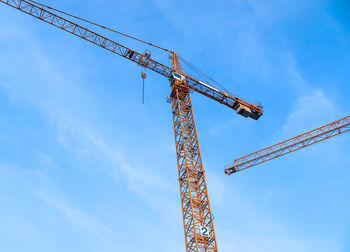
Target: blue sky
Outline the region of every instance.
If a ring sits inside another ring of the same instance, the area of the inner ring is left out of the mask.
[[[265,113],[258,122],[237,116],[233,111],[198,94],[193,94],[193,103],[220,251],[261,252],[297,251],[302,252],[350,252],[350,223],[349,183],[350,176],[349,133],[331,140],[231,176],[226,176],[223,171],[234,159],[285,139],[348,115],[349,108],[350,16],[350,4],[346,1],[325,1],[259,0],[186,1],[182,0],[78,1],[57,1],[47,0],[48,4],[172,49],[212,76],[234,93],[251,100],[263,102]],[[85,251],[167,251],[185,251],[170,104],[165,102],[170,90],[166,78],[149,72],[146,82],[146,105],[141,104],[141,69],[132,63],[9,7],[0,4],[0,107],[0,203],[0,251]],[[146,49],[132,41],[107,33],[112,38],[132,48]],[[167,56],[155,50],[152,55],[170,65]]]

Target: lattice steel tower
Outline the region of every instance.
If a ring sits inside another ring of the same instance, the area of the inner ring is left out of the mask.
[[[205,172],[203,167],[198,138],[190,95],[190,90],[184,81],[173,79],[171,83],[172,90],[170,98],[171,98],[172,109],[177,157],[180,189],[186,246],[186,252],[193,252],[197,251],[204,252],[218,252],[212,213],[210,206],[205,176]],[[178,73],[184,74],[176,54],[173,55],[173,70]]]

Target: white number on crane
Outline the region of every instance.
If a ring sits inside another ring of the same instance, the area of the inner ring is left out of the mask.
[[[200,232],[202,236],[209,237],[210,230],[206,227],[202,226],[200,229]]]

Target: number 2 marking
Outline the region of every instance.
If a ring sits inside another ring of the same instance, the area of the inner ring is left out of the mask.
[[[201,227],[201,235],[204,236],[208,237],[209,235],[208,228],[206,227]]]

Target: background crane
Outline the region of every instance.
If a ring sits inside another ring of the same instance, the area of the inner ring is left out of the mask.
[[[328,139],[343,133],[350,131],[350,115],[339,120],[333,122],[321,127],[295,137],[274,145],[240,158],[236,159],[232,165],[225,169],[225,173],[229,175],[246,169],[262,163],[276,158],[293,152],[306,147],[310,146],[314,144]]]
[[[205,177],[205,172],[203,168],[190,94],[191,90],[195,91],[223,104],[228,107],[235,110],[239,114],[245,117],[249,117],[257,120],[263,113],[262,107],[251,103],[215,86],[211,83],[198,80],[185,73],[182,67],[177,54],[169,50],[156,46],[158,48],[171,53],[172,59],[172,68],[152,59],[150,52],[140,53],[131,49],[58,15],[48,10],[59,11],[52,8],[33,1],[17,0],[0,0],[2,2],[50,24],[88,41],[136,63],[140,66],[151,70],[168,78],[172,91],[170,97],[173,115],[176,148],[179,172],[179,178],[185,236],[186,242],[186,251],[218,251],[213,221],[213,217],[210,206]],[[155,46],[153,44],[141,41],[151,46]]]

